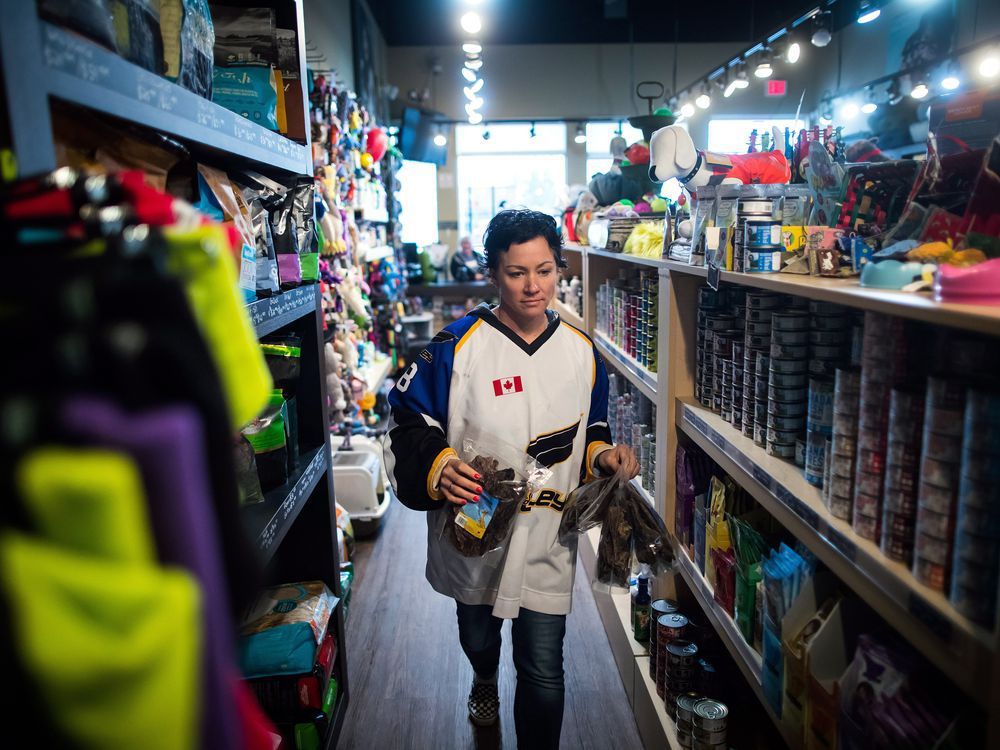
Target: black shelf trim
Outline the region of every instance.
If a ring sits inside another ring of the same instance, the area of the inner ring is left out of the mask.
[[[247,305],[247,309],[258,337],[266,335],[285,326],[294,321],[315,311],[318,285],[312,284],[307,286],[299,287],[268,298],[262,299]]]
[[[250,160],[264,166],[297,174],[312,174],[310,148],[263,127],[156,74],[139,67],[85,38],[41,20],[41,38],[42,80],[37,82],[52,97],[133,122],[187,141],[220,150],[236,158]]]
[[[271,559],[313,491],[329,467],[329,447],[324,445],[303,454],[294,474],[285,484],[266,493],[264,502],[245,506],[243,512],[245,525],[266,563]]]

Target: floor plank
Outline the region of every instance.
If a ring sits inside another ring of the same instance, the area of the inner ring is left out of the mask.
[[[339,745],[344,750],[401,749],[516,750],[512,707],[515,681],[511,652],[509,621],[504,624],[500,676],[501,717],[497,728],[477,729],[468,721],[465,707],[472,671],[459,646],[454,601],[432,591],[424,576],[426,553],[424,516],[395,502],[376,537],[357,541],[354,557],[356,576],[347,625],[350,701]],[[605,750],[641,748],[640,737],[588,584],[579,565],[572,612],[568,619],[564,653],[567,690],[561,745],[564,750]]]

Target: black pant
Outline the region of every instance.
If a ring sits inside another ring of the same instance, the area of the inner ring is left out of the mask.
[[[566,616],[544,614],[522,608],[517,618],[512,619],[513,658],[517,674],[514,709],[515,726],[520,750],[558,750],[564,705],[563,641],[565,634]],[[502,619],[493,616],[491,605],[469,605],[457,603],[460,644],[479,678],[488,679],[497,671],[500,659]]]

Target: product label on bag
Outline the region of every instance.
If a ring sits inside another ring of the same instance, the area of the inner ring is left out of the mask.
[[[482,539],[500,501],[488,493],[482,492],[478,503],[466,503],[455,517],[455,523],[466,532],[478,539]]]
[[[241,250],[241,261],[239,279],[239,286],[243,293],[245,299],[249,302],[256,300],[256,283],[257,279],[256,262],[256,252],[254,248],[244,243]]]

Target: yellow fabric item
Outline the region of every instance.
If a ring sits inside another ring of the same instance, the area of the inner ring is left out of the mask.
[[[11,607],[10,618],[23,662],[35,679],[59,729],[83,748],[98,750],[188,750],[196,745],[199,697],[200,595],[196,582],[184,572],[78,554],[14,531],[0,534],[0,573]]]
[[[121,454],[106,450],[86,450],[43,447],[25,458],[17,470],[18,488],[26,509],[31,515],[40,535],[56,545],[81,553],[111,558],[124,562],[149,564],[155,560],[154,547],[143,497],[142,478],[135,463]]]
[[[195,316],[214,358],[227,399],[232,427],[237,430],[257,416],[266,405],[273,387],[272,381],[245,306],[239,296],[235,264],[229,251],[229,242],[225,231],[220,225],[206,225],[193,230],[166,232],[170,245],[168,267],[183,283]]]
[[[664,221],[653,221],[651,222],[640,222],[634,227],[623,248],[623,253],[647,258],[660,259],[662,255],[664,238]]]

